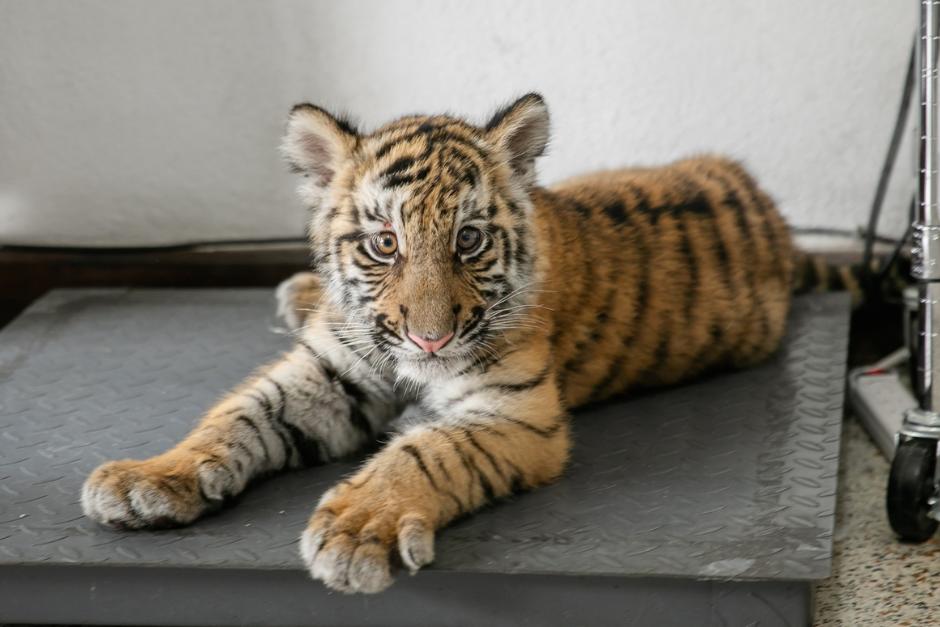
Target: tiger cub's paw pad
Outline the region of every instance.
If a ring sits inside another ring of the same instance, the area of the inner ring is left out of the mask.
[[[311,575],[332,589],[344,592],[377,593],[392,585],[393,562],[402,564],[414,574],[418,569],[434,560],[434,531],[422,514],[414,512],[396,512],[378,508],[372,511],[347,500],[345,508],[337,500],[327,499],[317,509],[301,539],[301,554]]]
[[[188,524],[205,512],[221,503],[226,487],[218,483],[230,481],[227,474],[218,472],[206,465],[193,470],[168,469],[151,461],[124,460],[108,462],[98,467],[84,483],[81,495],[81,505],[85,515],[102,524],[121,529],[164,528]]]

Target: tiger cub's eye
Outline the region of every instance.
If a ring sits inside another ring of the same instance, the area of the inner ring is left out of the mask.
[[[464,253],[468,253],[473,251],[478,248],[483,239],[483,235],[481,231],[475,227],[465,226],[457,233],[456,246],[459,252]]]
[[[395,254],[398,248],[397,236],[392,231],[383,231],[374,235],[371,240],[372,246],[375,252],[379,255],[385,257],[389,257]]]

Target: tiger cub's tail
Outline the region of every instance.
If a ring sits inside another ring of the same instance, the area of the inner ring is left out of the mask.
[[[848,291],[851,295],[854,308],[867,302],[880,301],[897,302],[901,300],[904,289],[911,284],[909,258],[905,255],[892,256],[887,254],[875,255],[872,260],[870,268],[865,268],[864,263],[857,255],[845,254],[824,254],[798,250],[794,254],[793,292],[798,295],[815,292]]]

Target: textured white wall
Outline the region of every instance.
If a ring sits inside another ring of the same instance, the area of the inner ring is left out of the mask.
[[[293,196],[293,182],[275,152],[288,106],[303,99],[352,112],[368,126],[405,112],[448,110],[482,120],[497,104],[532,89],[544,93],[554,116],[554,142],[541,170],[545,183],[591,168],[665,161],[694,151],[724,151],[747,161],[796,225],[852,228],[864,222],[890,134],[915,21],[915,1],[877,0],[856,3],[809,0],[542,1],[250,2],[167,0],[92,1],[0,0],[0,242],[87,245],[158,244],[207,239],[288,236],[302,234],[303,211]],[[899,215],[912,186],[904,171],[889,199],[888,213]],[[907,148],[901,164],[911,170]]]

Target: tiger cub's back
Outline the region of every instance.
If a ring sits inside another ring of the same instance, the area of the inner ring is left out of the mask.
[[[553,341],[559,378],[568,404],[573,406],[605,398],[633,387],[673,383],[719,366],[746,366],[761,361],[774,351],[782,337],[790,301],[794,254],[788,228],[770,199],[737,162],[712,155],[679,161],[660,168],[624,169],[581,176],[534,195],[544,252],[552,261],[544,299],[554,311]]]

